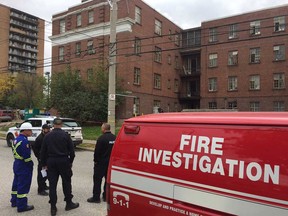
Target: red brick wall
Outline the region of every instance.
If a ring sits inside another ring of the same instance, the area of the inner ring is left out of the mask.
[[[244,14],[237,16],[221,19],[211,21],[202,23],[202,51],[201,56],[202,60],[201,69],[201,108],[208,108],[208,103],[212,101],[217,101],[218,108],[224,108],[226,103],[236,100],[240,111],[249,111],[249,103],[253,101],[260,101],[260,111],[273,111],[273,101],[285,101],[286,110],[288,110],[287,90],[277,90],[273,89],[273,73],[280,72],[285,72],[286,80],[287,85],[287,60],[277,62],[273,61],[273,46],[283,44],[286,48],[286,60],[288,56],[287,53],[288,48],[287,25],[285,32],[274,33],[274,17],[287,15],[288,7],[286,6],[281,8],[277,8]],[[260,47],[260,53],[261,59],[259,64],[249,64],[249,56],[250,48],[255,48]],[[257,20],[261,20],[261,34],[256,36],[250,36],[250,22]],[[260,90],[249,90],[249,77],[252,75],[260,75]],[[238,76],[238,90],[234,92],[228,92],[228,76]],[[228,51],[238,50],[238,66],[228,66]],[[209,28],[217,27],[219,35],[217,42],[213,44],[208,42],[208,34]],[[238,30],[240,31],[237,39],[228,39],[228,33],[229,25],[238,23]],[[218,92],[208,93],[208,79],[212,77],[217,77],[218,81]],[[209,53],[218,53],[218,66],[215,68],[208,68]],[[288,20],[286,16],[286,25]]]

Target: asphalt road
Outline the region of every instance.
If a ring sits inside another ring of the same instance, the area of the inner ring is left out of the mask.
[[[57,193],[58,195],[58,201],[57,206],[58,210],[57,215],[69,215],[97,216],[106,216],[106,203],[102,202],[99,204],[89,203],[85,200],[92,196],[93,178],[92,180],[93,172],[93,151],[76,150],[76,155],[73,166],[72,189],[74,197],[72,201],[80,203],[80,207],[70,211],[65,211],[65,205],[62,187],[61,178],[59,178]],[[11,150],[11,148],[7,147],[5,140],[0,140],[0,215],[7,216],[18,215],[25,216],[43,216],[50,215],[50,205],[48,204],[49,196],[39,196],[37,193],[37,162],[33,154],[34,168],[32,183],[30,191],[28,195],[28,204],[34,205],[35,209],[31,211],[22,213],[17,213],[17,209],[10,206],[11,189],[13,178],[13,172],[12,168],[14,159]]]

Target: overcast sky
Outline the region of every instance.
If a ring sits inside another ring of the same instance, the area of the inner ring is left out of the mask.
[[[239,1],[231,0],[177,0],[179,1],[171,0],[143,0],[148,4],[171,20],[179,26],[185,29],[200,26],[202,21],[220,18],[265,8],[288,4],[288,0],[237,0]],[[52,32],[52,26],[47,22],[51,22],[52,15],[62,11],[68,10],[67,8],[81,3],[81,0],[0,0],[0,3],[34,15],[47,21],[45,35],[46,39],[45,52],[45,59],[50,58],[51,56],[51,43],[47,42],[49,41],[48,36],[50,36]]]

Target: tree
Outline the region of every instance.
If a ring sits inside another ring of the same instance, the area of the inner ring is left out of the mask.
[[[51,105],[58,110],[61,114],[63,116],[74,118],[80,121],[85,121],[89,120],[96,121],[104,121],[107,119],[108,87],[108,75],[107,70],[100,66],[96,66],[89,71],[89,76],[86,80],[82,80],[77,72],[78,71],[72,71],[71,67],[67,67],[66,71],[54,74],[53,74],[51,82]]]
[[[21,109],[28,108],[43,107],[44,102],[43,87],[45,83],[45,82],[44,78],[35,74],[24,73],[20,73],[16,76],[15,81],[15,85],[10,90],[9,94],[6,99],[9,106]]]
[[[15,85],[15,78],[12,76],[8,74],[1,74],[0,77],[0,101],[2,101],[2,103],[8,105],[7,103],[7,99],[8,97],[11,93]]]

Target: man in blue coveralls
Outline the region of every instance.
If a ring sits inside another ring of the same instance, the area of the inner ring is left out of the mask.
[[[33,166],[33,162],[31,156],[31,150],[30,146],[28,142],[28,137],[32,135],[32,126],[29,122],[24,122],[20,127],[20,134],[14,141],[12,147],[13,154],[15,159],[13,166],[14,178],[12,188],[11,200],[10,201],[12,207],[17,207],[17,212],[22,212],[29,211],[34,209],[34,205],[28,205],[27,203],[28,201],[27,196],[30,189],[32,178]]]

